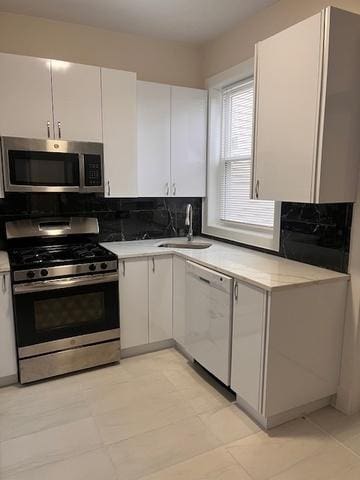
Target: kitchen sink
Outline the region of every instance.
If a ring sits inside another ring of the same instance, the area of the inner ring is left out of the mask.
[[[171,248],[190,249],[204,249],[208,248],[212,245],[211,243],[203,242],[197,242],[190,241],[186,242],[168,242],[160,244],[159,247]]]

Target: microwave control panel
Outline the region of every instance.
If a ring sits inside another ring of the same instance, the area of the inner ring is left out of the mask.
[[[102,160],[100,155],[92,154],[84,154],[84,167],[85,187],[98,187],[102,185]]]

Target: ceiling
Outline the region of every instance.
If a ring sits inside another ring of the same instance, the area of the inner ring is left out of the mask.
[[[195,43],[202,43],[215,37],[232,27],[237,23],[261,9],[276,2],[276,0],[29,0],[0,0],[0,11],[40,17],[112,30],[149,36],[171,40],[176,40]]]

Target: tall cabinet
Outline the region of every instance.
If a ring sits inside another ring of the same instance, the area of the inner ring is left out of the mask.
[[[357,175],[360,152],[360,101],[358,92],[360,81],[359,55],[360,51],[360,15],[329,7],[319,13],[257,44],[255,64],[255,99],[253,199],[314,203],[352,202],[356,200]]]
[[[136,197],[138,193],[138,176],[136,143],[137,114],[136,107],[136,73],[123,71],[113,69],[101,68],[102,120],[104,151],[104,180],[106,197]]]

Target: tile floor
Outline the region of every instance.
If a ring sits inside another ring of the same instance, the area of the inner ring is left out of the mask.
[[[123,360],[120,364],[24,387],[14,386],[0,389],[0,477],[4,480],[262,480],[360,480],[360,414],[347,418],[329,406],[305,418],[290,422],[266,433],[262,431],[235,405],[233,396],[192,367],[181,354],[172,349]]]

